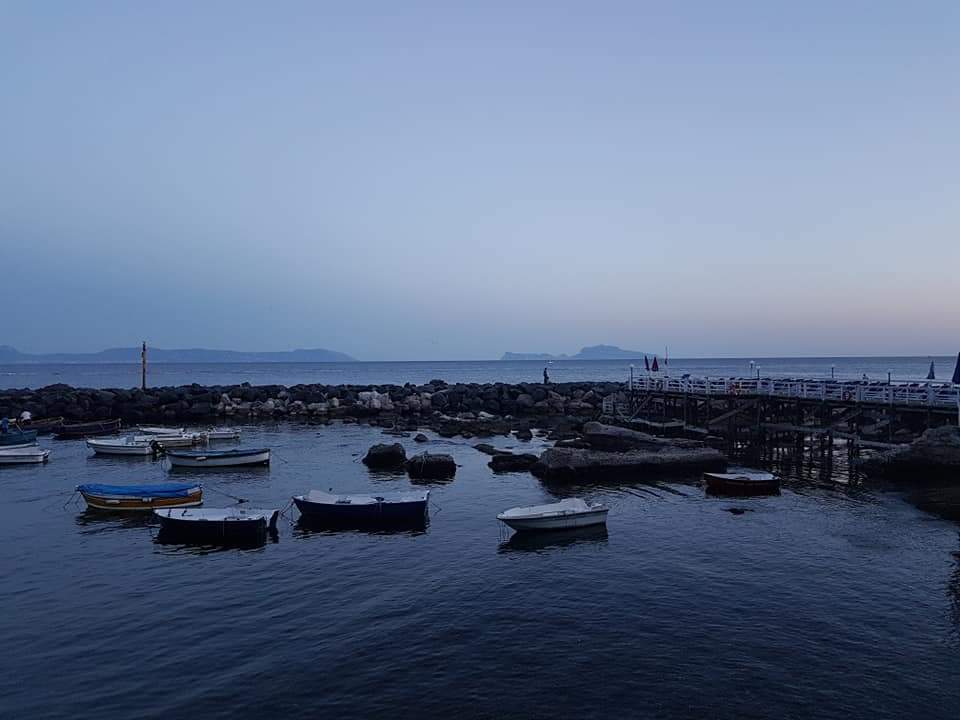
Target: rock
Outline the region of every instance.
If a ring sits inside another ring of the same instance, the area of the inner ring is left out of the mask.
[[[532,431],[528,428],[522,428],[515,432],[517,439],[525,442],[529,442],[533,439],[533,435]]]
[[[487,443],[480,443],[474,446],[474,448],[479,451],[488,455],[494,456],[501,455],[508,455],[512,454],[507,451],[500,450]]]
[[[727,466],[727,458],[717,450],[705,447],[685,448],[666,446],[655,450],[634,450],[623,452],[590,450],[575,448],[552,448],[545,451],[531,469],[534,475],[543,479],[564,481],[614,479],[624,478],[637,479],[652,473],[692,474],[707,471],[724,471]]]
[[[592,445],[580,438],[574,438],[572,439],[562,439],[555,442],[555,447],[562,448],[567,448],[590,449]]]
[[[407,460],[406,469],[409,476],[416,479],[445,479],[454,478],[456,471],[456,464],[452,456],[445,454],[422,453]]]
[[[927,430],[909,445],[866,460],[861,465],[862,470],[869,475],[910,476],[917,479],[947,475],[954,476],[960,472],[960,427],[948,425]]]
[[[527,453],[523,454],[501,453],[492,457],[488,464],[492,468],[494,472],[524,472],[529,471],[538,460],[536,455]]]
[[[673,447],[696,448],[702,445],[699,441],[661,438],[641,432],[616,426],[607,425],[597,422],[588,422],[583,425],[582,435],[584,440],[595,450],[617,451],[624,451],[640,449],[647,450],[654,450],[665,447]]]
[[[407,460],[405,450],[402,444],[398,443],[391,444],[376,444],[369,449],[362,462],[370,468],[381,469],[402,469]]]
[[[419,433],[414,436],[413,440],[418,443],[424,443],[429,441],[428,437],[422,433]]]

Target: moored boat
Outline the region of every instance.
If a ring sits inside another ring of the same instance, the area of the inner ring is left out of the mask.
[[[161,508],[198,506],[202,503],[202,487],[195,483],[161,483],[157,484],[127,485],[83,484],[76,487],[91,508],[106,510],[149,511]]]
[[[226,427],[212,427],[202,431],[209,440],[226,440],[239,439],[241,435],[241,432],[239,428]]]
[[[28,422],[20,424],[23,429],[33,430],[42,435],[51,433],[59,429],[64,421],[64,417],[53,417],[51,418],[32,419]]]
[[[0,432],[0,448],[33,444],[37,440],[37,430],[24,430],[13,428],[9,428],[4,432]]]
[[[600,525],[605,525],[609,508],[599,503],[589,504],[580,498],[569,498],[558,502],[535,506],[512,508],[497,515],[497,519],[517,531],[560,530]]]
[[[146,435],[181,435],[185,433],[185,428],[172,428],[163,426],[139,425],[135,429],[140,433]]]
[[[338,495],[315,490],[304,495],[294,496],[293,500],[301,514],[301,519],[308,522],[336,527],[386,527],[406,525],[421,526],[425,524],[428,517],[429,490],[372,495]]]
[[[35,446],[28,446],[17,448],[6,448],[0,449],[0,464],[18,464],[41,463],[46,462],[50,454],[49,450],[39,448]]]
[[[63,424],[56,433],[55,437],[58,439],[80,439],[88,437],[103,436],[114,434],[121,428],[121,419],[106,420],[68,424]]]
[[[161,541],[175,540],[202,541],[216,543],[239,543],[259,540],[269,531],[275,531],[279,513],[278,509],[203,508],[195,509],[173,509],[167,508],[154,511],[155,516],[159,519],[161,527]]]
[[[166,455],[173,467],[198,468],[227,467],[241,466],[268,465],[270,460],[270,448],[237,448],[228,450],[178,450],[168,451]]]
[[[744,471],[745,472],[721,473],[704,473],[703,476],[707,492],[712,494],[741,496],[758,495],[774,495],[780,492],[780,479],[773,473]]]
[[[86,440],[86,445],[98,455],[126,455],[145,456],[154,454],[158,449],[152,440],[145,440],[132,436],[125,437],[109,437],[90,439]]]
[[[184,447],[190,447],[200,444],[204,444],[208,441],[206,435],[202,433],[183,433],[174,435],[145,435],[137,436],[137,439],[151,441],[155,443],[162,449]]]

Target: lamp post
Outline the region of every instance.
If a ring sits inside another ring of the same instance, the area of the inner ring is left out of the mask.
[[[891,384],[892,371],[888,369],[887,371],[888,381],[888,385]]]
[[[835,365],[832,364],[831,367],[831,379],[835,379]]]
[[[755,366],[755,361],[751,360],[749,364],[750,364],[750,372],[751,378],[754,374]]]
[[[630,381],[629,388],[632,392],[633,389],[634,383],[634,364],[630,364]]]

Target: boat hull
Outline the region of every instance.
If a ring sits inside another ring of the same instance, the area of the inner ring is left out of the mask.
[[[122,443],[112,444],[88,440],[86,444],[91,449],[98,455],[146,456],[151,455],[155,452],[153,447],[149,443],[135,444],[124,444]]]
[[[65,424],[60,427],[55,436],[58,439],[82,439],[88,437],[92,437],[109,435],[117,433],[121,426],[121,422],[118,418],[114,420],[100,421],[85,423],[81,423],[69,425]]]
[[[391,528],[408,527],[413,528],[425,526],[428,520],[428,496],[421,500],[406,502],[384,502],[360,505],[349,505],[313,502],[302,496],[294,497],[294,502],[301,515],[301,520],[304,524],[320,527],[343,528]]]
[[[551,517],[527,518],[500,518],[502,522],[517,531],[543,531],[566,530],[594,526],[605,525],[609,509],[606,508],[587,512]]]
[[[14,430],[10,430],[5,433],[0,433],[0,449],[15,446],[24,445],[28,445],[36,442],[38,432],[35,430],[26,430],[22,431]]]
[[[198,487],[195,491],[185,496],[173,497],[155,497],[151,496],[139,497],[132,495],[125,496],[113,495],[101,495],[80,491],[84,499],[90,508],[112,511],[152,511],[163,508],[172,508],[195,507],[202,504],[202,490]]]
[[[25,428],[34,431],[41,435],[49,434],[59,429],[63,423],[64,417],[57,417],[53,418],[44,418],[31,421],[25,425],[21,425]]]
[[[0,453],[0,464],[41,464],[47,461],[50,453],[50,450],[35,450],[32,452],[18,452],[15,450],[10,451],[2,450]]]
[[[158,538],[159,542],[194,542],[216,544],[239,544],[256,543],[264,541],[268,532],[275,531],[279,510],[273,510],[270,515],[252,519],[212,520],[178,517],[161,510],[154,513],[160,522],[160,534]]]
[[[752,496],[778,495],[780,491],[780,481],[778,477],[772,475],[756,476],[713,473],[705,473],[703,477],[707,492],[712,495],[745,497]]]
[[[268,465],[270,461],[270,450],[266,449],[255,453],[218,455],[214,452],[204,454],[167,452],[167,456],[172,466],[187,468],[217,468],[247,466],[261,466]]]

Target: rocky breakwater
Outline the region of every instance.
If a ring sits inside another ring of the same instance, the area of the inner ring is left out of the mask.
[[[960,482],[960,426],[940,426],[926,431],[910,444],[864,460],[861,464],[861,468],[868,476],[873,476],[920,481],[927,479],[939,479],[948,478]]]
[[[129,424],[148,421],[186,422],[216,419],[265,419],[286,418],[315,420],[377,418],[384,422],[446,426],[449,433],[466,434],[464,423],[488,426],[506,418],[528,418],[532,420],[562,416],[586,419],[598,416],[604,397],[623,390],[620,383],[569,383],[545,385],[534,383],[449,384],[438,379],[422,385],[337,385],[305,384],[287,387],[276,385],[184,386],[141,389],[90,389],[58,384],[36,389],[0,390],[0,416],[15,417],[28,410],[35,418],[63,416],[68,422],[120,418]]]
[[[619,479],[641,479],[651,474],[693,474],[709,471],[725,471],[728,459],[720,452],[697,440],[665,439],[629,429],[588,421],[583,427],[580,438],[570,441],[563,441],[561,446],[546,450],[531,468],[533,474],[545,480],[565,481]]]

